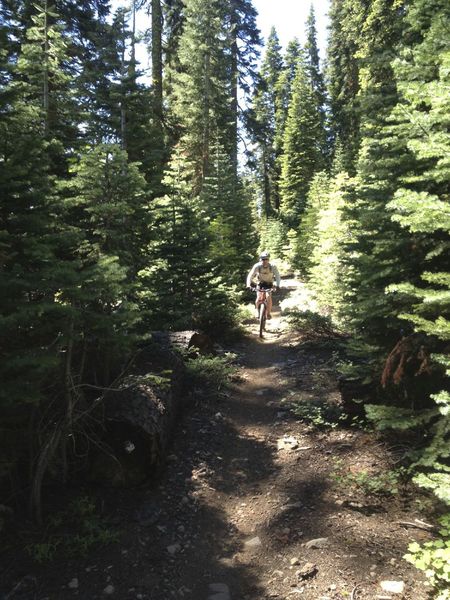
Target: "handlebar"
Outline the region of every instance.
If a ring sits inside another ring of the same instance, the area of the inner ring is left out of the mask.
[[[275,288],[262,288],[258,286],[250,286],[251,291],[258,292],[262,292],[273,293],[275,290]]]

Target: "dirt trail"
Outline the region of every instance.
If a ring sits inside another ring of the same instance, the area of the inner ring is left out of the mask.
[[[374,435],[353,429],[317,429],[299,420],[285,407],[286,399],[300,393],[335,402],[338,397],[335,378],[324,355],[298,354],[295,336],[284,329],[285,323],[275,303],[273,319],[268,324],[265,340],[258,340],[256,322],[250,325],[246,338],[231,351],[237,352],[241,376],[221,402],[200,403],[186,414],[178,432],[165,475],[156,489],[115,493],[104,508],[114,514],[115,525],[123,532],[119,542],[82,561],[70,561],[34,574],[37,589],[29,597],[18,594],[10,598],[67,599],[76,597],[88,600],[109,596],[122,600],[134,599],[251,600],[301,598],[309,600],[357,600],[397,598],[423,600],[429,596],[420,575],[401,558],[410,539],[426,540],[427,532],[407,529],[396,521],[411,521],[420,517],[410,496],[375,498],[346,487],[336,487],[331,475],[336,471],[335,457],[350,472],[370,471],[386,462],[387,450]],[[382,590],[381,581],[403,582],[403,593]]]

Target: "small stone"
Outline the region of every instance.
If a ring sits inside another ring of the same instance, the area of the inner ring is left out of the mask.
[[[306,579],[315,576],[318,570],[316,565],[312,563],[308,562],[300,569],[296,572],[297,577],[300,579]]]
[[[177,543],[175,544],[169,545],[167,548],[168,553],[172,555],[175,555],[180,549],[181,551],[181,545]]]
[[[314,548],[318,548],[318,549],[327,547],[329,546],[329,542],[328,538],[318,538],[309,541],[305,543],[305,547],[309,549]]]
[[[291,436],[284,436],[283,438],[279,438],[277,441],[277,449],[280,450],[292,450],[297,449],[299,445],[298,441],[295,437]]]
[[[227,585],[223,583],[212,583],[214,584],[209,584],[208,588],[210,592],[219,593],[225,593],[229,594],[229,589]]]
[[[255,537],[250,539],[245,542],[245,546],[248,548],[256,548],[262,545],[261,541],[259,537]]]
[[[68,583],[68,587],[71,589],[78,589],[79,585],[79,581],[78,578],[74,578]]]
[[[283,576],[283,572],[280,570],[274,570],[272,574],[272,575],[277,577],[281,577]]]
[[[396,594],[399,594],[403,593],[404,589],[404,582],[402,581],[393,581],[385,580],[380,582],[380,585],[383,590],[383,591]]]
[[[104,588],[103,593],[106,595],[111,595],[115,593],[115,587],[111,584],[110,584]]]
[[[292,559],[291,557],[290,564],[294,566],[294,565],[298,565],[300,562],[298,558],[297,557],[293,557]]]

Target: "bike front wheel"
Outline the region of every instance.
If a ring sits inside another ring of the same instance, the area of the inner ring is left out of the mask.
[[[267,308],[265,303],[261,303],[259,307],[259,337],[261,338],[263,337],[263,333],[265,329],[266,319],[266,312]]]

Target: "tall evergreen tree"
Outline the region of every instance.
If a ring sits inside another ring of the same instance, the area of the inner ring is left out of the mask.
[[[213,263],[209,257],[211,238],[204,200],[197,193],[195,176],[197,166],[193,160],[187,160],[185,151],[180,147],[175,149],[163,182],[167,191],[167,195],[152,201],[152,218],[157,234],[151,244],[151,253],[152,259],[149,265],[141,270],[140,276],[143,286],[141,301],[149,314],[149,326],[153,328],[185,329],[197,326],[206,327],[208,319],[207,315],[220,312],[226,302],[226,294],[220,290],[220,279],[214,273]],[[211,327],[218,324],[209,321]]]
[[[256,73],[255,61],[259,54],[258,47],[261,43],[258,29],[256,25],[256,11],[251,0],[230,0],[229,29],[231,61],[230,65],[232,82],[231,91],[231,114],[233,122],[233,126],[230,133],[233,145],[231,151],[235,174],[237,175],[238,165],[238,151],[239,123],[242,117],[239,107],[238,92],[240,88],[248,95]]]
[[[392,221],[386,208],[388,203],[393,197],[399,181],[411,168],[411,155],[407,147],[407,140],[391,133],[396,121],[392,119],[392,110],[398,99],[395,74],[391,66],[405,26],[403,6],[385,1],[372,6],[364,25],[360,52],[364,57],[365,65],[361,72],[360,104],[364,111],[361,129],[362,139],[358,163],[356,198],[346,209],[347,218],[353,222],[353,238],[346,247],[348,270],[346,317],[362,343],[371,345],[365,351],[365,377],[370,369],[373,377],[378,378],[382,365],[388,354],[407,329],[397,316],[403,311],[404,300],[399,295],[386,295],[386,288],[398,279],[399,273],[409,282],[414,283],[418,281],[417,265],[423,260],[425,249],[419,245],[412,243],[405,231]]]
[[[299,270],[303,277],[308,277],[312,264],[312,255],[315,248],[321,244],[320,237],[317,230],[320,211],[324,209],[328,201],[330,182],[329,175],[325,172],[321,171],[316,174],[313,179],[308,194],[305,210],[302,216],[299,229],[296,253]]]
[[[285,54],[283,58],[283,66],[276,83],[276,90],[275,99],[276,103],[275,112],[275,129],[274,148],[276,157],[278,178],[281,173],[281,168],[280,159],[282,154],[284,134],[289,107],[290,100],[292,95],[292,85],[295,75],[296,69],[302,50],[299,42],[296,38],[288,43]],[[279,203],[276,209],[279,210]]]
[[[296,228],[305,207],[308,190],[315,173],[321,166],[321,122],[305,58],[302,54],[298,59],[296,74],[292,86],[292,93],[284,135],[283,146],[283,154],[281,160],[282,169],[280,182],[281,198],[280,214],[288,226]]]
[[[231,155],[233,142],[230,138],[230,61],[228,41],[224,28],[226,16],[226,7],[217,0],[187,0],[185,7],[185,23],[179,46],[180,71],[173,74],[173,111],[182,136],[182,144],[190,161],[194,161],[195,167],[194,176],[197,192],[200,192],[210,164],[211,141],[216,137]]]
[[[330,97],[333,135],[335,139],[339,139],[343,146],[345,155],[345,167],[349,172],[354,173],[360,141],[360,112],[358,96],[360,88],[359,72],[360,68],[359,50],[362,30],[367,16],[368,4],[358,0],[331,0],[330,13],[330,33],[327,52],[328,68],[327,78]]]
[[[329,158],[330,152],[326,130],[327,114],[326,105],[327,101],[325,85],[320,63],[319,52],[317,41],[317,35],[315,15],[313,5],[312,4],[306,25],[307,40],[305,45],[306,59],[310,73],[311,84],[315,93],[316,100],[316,104],[320,119],[322,140],[321,141],[321,151],[325,162]]]
[[[450,44],[447,33],[450,25],[450,10],[447,3],[415,0],[409,9],[406,19],[405,46],[394,63],[399,99],[392,112],[393,127],[389,128],[392,135],[404,140],[410,159],[409,167],[400,177],[392,199],[387,208],[392,212],[392,219],[405,230],[415,260],[421,259],[415,266],[419,281],[401,277],[389,290],[402,294],[406,305],[400,317],[413,325],[415,331],[426,335],[429,343],[436,353],[433,358],[450,376],[450,355],[448,348],[450,337],[450,210],[449,206],[450,154],[450,142],[448,134],[448,116],[450,112],[450,98],[448,93]],[[439,412],[437,421],[435,411],[431,410],[432,440],[417,463],[423,472],[417,479],[419,484],[434,491],[442,500],[447,500],[450,481],[448,470],[448,437],[450,430],[450,385],[447,378],[447,386],[434,396]]]
[[[280,43],[275,28],[272,29],[268,38],[266,50],[261,66],[258,85],[256,90],[253,108],[254,130],[254,135],[257,146],[257,171],[262,187],[263,209],[266,216],[270,215],[279,207],[278,188],[277,159],[275,148],[276,122],[275,118],[277,107],[281,103],[278,99],[279,93],[277,82],[283,66]]]
[[[311,215],[316,222],[315,227],[311,241],[315,242],[311,253],[310,262],[309,278],[319,305],[329,314],[333,316],[335,321],[339,321],[345,301],[343,280],[345,272],[344,265],[344,247],[351,235],[349,223],[345,221],[343,210],[352,194],[352,185],[347,173],[339,172],[329,184],[328,192],[322,200],[323,204],[315,215]]]
[[[216,144],[211,159],[211,167],[202,192],[202,200],[206,209],[206,213],[210,215],[211,257],[214,263],[218,265],[222,273],[226,273],[230,280],[230,284],[239,281],[251,260],[252,236],[252,216],[248,196],[240,183],[236,184],[236,177],[233,160]]]

